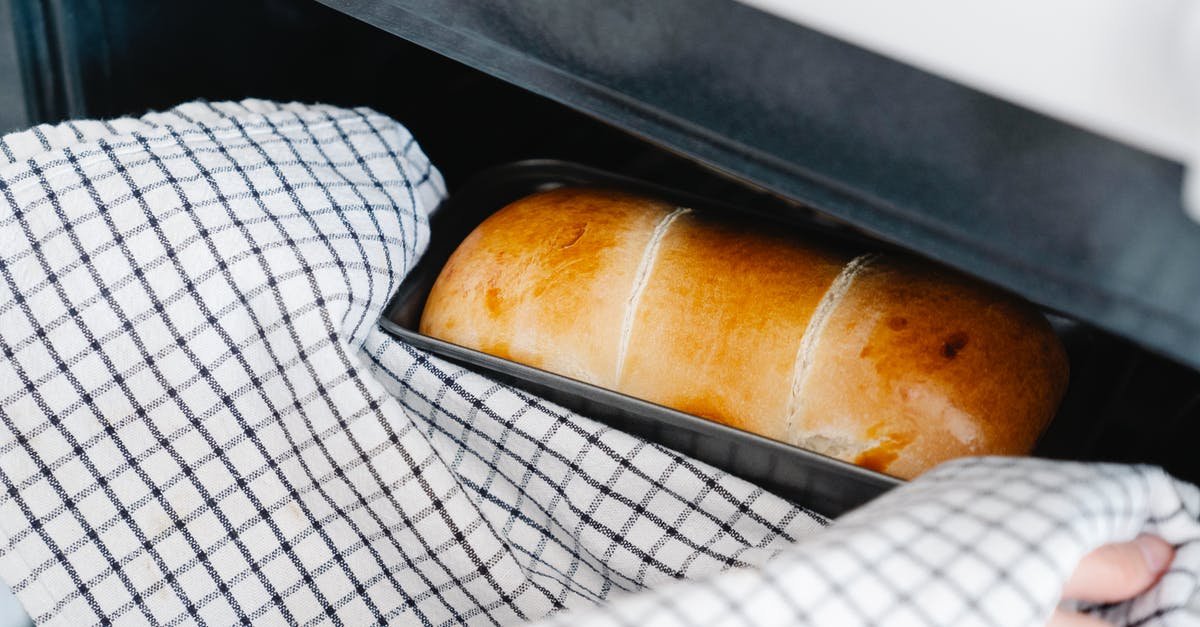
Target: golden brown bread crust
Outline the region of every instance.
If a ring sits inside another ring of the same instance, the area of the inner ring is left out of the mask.
[[[957,274],[898,256],[860,256],[738,223],[703,217],[683,209],[619,192],[587,189],[557,189],[516,201],[481,224],[452,255],[431,291],[421,323],[422,333],[609,388],[906,478],[962,454],[1028,454],[1065,392],[1068,362],[1048,322],[1028,304]]]
[[[881,257],[864,265],[813,345],[813,364],[797,392],[800,403],[793,421],[791,441],[801,446],[815,439],[846,460],[908,479],[945,460],[967,455],[1028,453],[1053,415],[1066,388],[1068,369],[1065,352],[1045,318],[1025,303],[958,274],[907,258]]]
[[[791,382],[798,346],[817,303],[851,255],[815,247],[796,247],[794,239],[746,227],[687,214],[676,220],[666,234],[636,312],[623,373],[616,389],[631,395],[780,440],[786,440],[786,422],[783,418],[791,395]]]
[[[617,342],[627,298],[641,255],[651,237],[654,224],[675,209],[666,204],[609,192],[562,189],[526,198],[489,217],[466,238],[445,265],[428,298],[420,326],[421,333],[605,387],[615,387]]]

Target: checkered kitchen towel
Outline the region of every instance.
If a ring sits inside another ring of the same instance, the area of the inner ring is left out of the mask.
[[[978,459],[946,467],[823,529],[819,518],[737,479],[426,355],[383,334],[375,322],[393,289],[427,244],[427,215],[444,194],[442,180],[403,127],[374,111],[249,102],[194,104],[135,120],[71,123],[7,136],[0,143],[0,574],[37,621],[65,625],[117,622],[128,624],[506,624],[538,620],[644,623],[1037,624],[1056,606],[1060,585],[1080,556],[1097,545],[1153,529],[1180,545],[1176,567],[1152,592],[1134,602],[1101,609],[1136,624],[1171,624],[1194,617],[1200,502],[1196,490],[1151,469]]]

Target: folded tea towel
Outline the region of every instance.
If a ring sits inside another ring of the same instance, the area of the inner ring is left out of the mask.
[[[248,101],[240,103],[194,103],[135,119],[42,126],[0,139],[0,572],[34,620],[54,624],[509,624],[541,619],[606,622],[1023,625],[1045,621],[1073,564],[1092,547],[1149,529],[1180,545],[1175,568],[1151,592],[1133,602],[1100,609],[1130,624],[1176,624],[1195,618],[1197,490],[1148,468],[987,459],[952,464],[824,528],[821,518],[712,468],[603,426],[416,350],[383,333],[376,322],[389,296],[428,243],[428,214],[445,194],[442,179],[403,126],[373,111]]]

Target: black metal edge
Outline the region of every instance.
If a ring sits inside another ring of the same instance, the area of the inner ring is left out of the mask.
[[[36,123],[59,119],[65,112],[63,105],[62,72],[55,55],[55,48],[51,40],[51,30],[46,12],[41,3],[29,0],[4,0],[0,5],[10,22],[1,25],[11,30],[10,37],[13,56],[9,61],[16,76],[9,75],[10,86],[9,99],[20,95],[24,115],[12,127],[3,130],[17,130]]]
[[[18,26],[16,9],[13,5],[15,0],[0,0],[0,135],[29,126],[33,121],[34,102],[31,101],[32,91],[28,84],[30,77],[26,67],[29,55],[25,50],[24,40],[28,36],[24,27]]]
[[[836,517],[903,483],[900,479],[609,390],[416,333],[386,319],[380,319],[381,327],[402,341],[452,362],[491,375],[497,379],[615,428],[631,433],[748,480],[825,516]],[[684,434],[707,440],[707,446],[698,446]],[[663,434],[663,427],[677,432]]]
[[[100,0],[5,0],[0,5],[0,11],[7,11],[11,18],[17,63],[21,72],[21,83],[26,115],[25,126],[32,123],[54,123],[65,119],[87,117],[107,82],[108,75],[109,43],[105,29],[104,8]]]
[[[1012,207],[1024,208],[1027,217],[1072,212],[1062,225],[1087,234],[1090,220],[1152,209],[1155,217],[1142,223],[1176,240],[1171,271],[1116,280],[1112,278],[1136,264],[1139,270],[1159,252],[1151,237],[1119,259],[1121,219],[1111,219],[1104,250],[1097,252],[1084,273],[1078,255],[1097,251],[1096,238],[1075,237],[1071,253],[1049,258],[1033,257],[1019,241],[991,241],[995,229],[981,229],[935,216],[919,205],[870,190],[809,164],[798,163],[762,146],[706,126],[629,92],[631,85],[615,85],[592,64],[614,53],[607,48],[595,58],[576,48],[528,50],[512,43],[514,30],[526,18],[549,34],[564,21],[538,25],[531,5],[516,0],[500,4],[468,2],[446,6],[424,0],[318,0],[324,4],[408,40],[590,115],[740,179],[815,207],[880,237],[1002,286],[1044,306],[1077,317],[1128,338],[1154,351],[1200,369],[1200,319],[1190,310],[1193,295],[1200,293],[1200,285],[1187,280],[1190,256],[1186,242],[1200,242],[1200,230],[1183,219],[1179,197],[1180,165],[1010,104],[807,29],[726,0],[707,0],[700,5],[674,2],[647,10],[639,24],[654,24],[665,40],[695,36],[687,30],[698,23],[705,34],[717,29],[726,35],[712,51],[693,37],[695,63],[721,75],[737,76],[737,67],[716,56],[738,49],[803,50],[833,54],[829,61],[850,76],[869,76],[871,81],[847,84],[883,89],[880,98],[887,102],[893,80],[907,97],[916,86],[930,90],[910,103],[910,112],[952,101],[958,126],[924,128],[904,141],[920,140],[930,156],[964,136],[987,135],[992,144],[1035,145],[1047,153],[1039,166],[1023,163],[1024,154],[983,151],[975,157],[1012,165],[1013,175],[995,170],[980,180],[993,180],[988,191],[965,188],[968,198],[958,199],[951,190],[944,205],[983,202],[994,217]],[[570,11],[577,23],[601,23],[621,17],[621,7],[572,3]],[[513,13],[512,21],[480,30],[480,15]],[[688,23],[660,19],[687,8]],[[1039,191],[1016,175],[1038,175]],[[1142,282],[1153,283],[1157,299],[1147,298]],[[775,75],[775,82],[803,84],[786,74]],[[1107,190],[1133,190],[1126,193],[1094,193],[1100,183]],[[946,158],[942,162],[952,173],[957,166]],[[770,47],[780,39],[794,45]],[[759,94],[743,94],[747,102]]]

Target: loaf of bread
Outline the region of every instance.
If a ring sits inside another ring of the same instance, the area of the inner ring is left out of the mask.
[[[794,233],[721,218],[622,192],[582,188],[560,188],[521,199],[484,220],[461,244],[444,267],[429,296],[419,328],[424,334],[624,393],[906,479],[942,461],[965,455],[1028,453],[1054,413],[1066,387],[1068,366],[1064,350],[1045,318],[1027,303],[953,272],[895,254],[863,254],[800,238]]]

